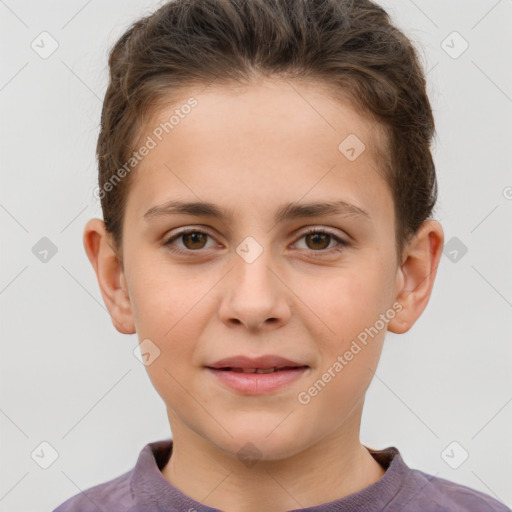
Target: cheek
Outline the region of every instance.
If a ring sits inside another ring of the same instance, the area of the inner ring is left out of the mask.
[[[309,410],[311,414],[323,415],[326,419],[335,410],[338,414],[331,417],[336,424],[336,418],[346,418],[347,414],[362,400],[367,389],[371,382],[380,358],[386,331],[386,324],[379,319],[381,313],[387,310],[380,307],[381,302],[370,289],[368,293],[357,284],[350,288],[345,281],[344,293],[337,292],[336,298],[332,295],[323,297],[325,307],[320,316],[329,329],[325,329],[322,336],[314,335],[319,357],[318,365],[311,380],[303,390],[303,397],[311,406]]]
[[[140,270],[135,277],[132,288],[133,294],[132,301],[135,323],[138,336],[141,341],[149,338],[157,347],[160,352],[158,358],[146,369],[155,385],[157,381],[165,384],[165,388],[172,392],[177,384],[172,378],[170,373],[180,382],[185,382],[192,367],[198,367],[204,362],[198,358],[197,347],[209,322],[214,314],[209,294],[217,279],[207,279],[207,273],[184,271],[166,264],[141,265]]]
[[[207,303],[206,298],[208,291],[212,286],[206,278],[208,274],[183,270],[164,261],[157,260],[138,265],[137,269],[133,274],[133,278],[131,290],[132,294],[131,298],[137,331],[140,338],[153,337],[165,345],[175,337],[192,339],[192,334],[199,331],[200,323],[192,321],[199,318],[198,312]]]
[[[339,338],[354,334],[354,329],[367,327],[368,323],[373,323],[385,309],[389,307],[388,301],[390,285],[389,272],[381,266],[376,266],[374,262],[363,263],[362,258],[360,264],[338,269],[330,269],[330,274],[314,282],[302,279],[304,286],[298,293],[321,325],[323,321],[326,332]],[[296,283],[302,281],[298,279]]]
[[[341,269],[321,287],[309,287],[304,296],[308,307],[314,314],[307,315],[307,328],[313,333],[320,357],[319,366],[320,373],[330,370],[326,378],[339,383],[343,380],[342,388],[347,386],[355,391],[370,382],[372,375],[368,369],[377,366],[390,316],[383,321],[381,315],[389,311],[391,305],[389,301],[389,270],[373,261],[364,262],[361,257],[361,266]],[[340,355],[346,361],[341,363],[343,370],[339,371],[340,365],[334,366]],[[329,386],[335,394],[337,383]]]

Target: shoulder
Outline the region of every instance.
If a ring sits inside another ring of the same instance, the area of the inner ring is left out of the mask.
[[[402,507],[409,503],[409,510],[418,510],[434,512],[511,512],[510,508],[488,494],[443,478],[439,478],[416,469],[411,469],[403,483],[401,491],[396,497],[401,502],[400,496],[406,499],[399,505]]]
[[[106,510],[115,510],[118,512],[128,511],[133,505],[132,493],[130,486],[130,481],[133,471],[133,469],[113,479],[89,488],[71,497],[56,508],[53,512],[102,512]]]
[[[159,468],[164,466],[169,457],[172,450],[172,439],[167,439],[146,444],[140,452],[135,466],[130,470],[113,479],[89,488],[73,496],[56,508],[53,512],[103,512],[107,511],[126,512],[134,512],[134,508],[143,501],[152,500],[153,492],[163,486],[170,485],[163,479]]]

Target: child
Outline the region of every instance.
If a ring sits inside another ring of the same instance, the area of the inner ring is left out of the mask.
[[[173,0],[134,24],[115,45],[110,55],[110,81],[104,102],[97,151],[103,220],[91,219],[86,226],[83,241],[116,330],[137,335],[148,376],[165,403],[173,438],[145,445],[133,470],[70,498],[54,512],[132,512],[175,511],[279,512],[288,511],[506,511],[508,507],[486,494],[408,467],[394,445],[377,451],[360,444],[359,431],[365,395],[379,360],[386,332],[405,333],[413,326],[429,302],[444,241],[443,229],[431,216],[437,195],[435,168],[430,149],[435,126],[422,69],[409,39],[391,24],[385,11],[369,0]]]

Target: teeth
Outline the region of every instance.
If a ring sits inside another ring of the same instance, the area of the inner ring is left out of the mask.
[[[271,373],[277,370],[277,368],[271,368],[267,369],[258,369],[257,368],[256,373],[262,373],[260,374],[267,373]]]
[[[244,373],[258,373],[260,374],[271,373],[277,370],[276,366],[275,368],[261,369],[249,369],[235,368],[231,368],[232,371]]]
[[[264,369],[246,369],[231,367],[227,367],[223,368],[218,368],[219,370],[239,372],[240,373],[253,373],[264,374],[276,372],[276,371],[291,370],[302,368],[303,367],[276,367]]]

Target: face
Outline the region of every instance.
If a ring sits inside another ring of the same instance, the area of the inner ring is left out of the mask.
[[[333,100],[318,86],[267,79],[242,89],[219,87],[189,93],[198,103],[159,141],[151,131],[170,117],[179,104],[159,111],[147,132],[157,143],[142,160],[134,173],[125,210],[122,251],[125,281],[133,320],[140,341],[149,339],[155,359],[146,367],[151,381],[166,404],[173,432],[188,432],[232,455],[251,442],[265,459],[273,460],[299,453],[330,434],[357,438],[363,399],[378,362],[388,320],[392,317],[397,277],[393,199],[379,167],[373,122],[357,114],[348,103]],[[293,377],[277,388],[268,387],[269,375],[259,377],[262,387],[232,388],[218,372],[205,368],[231,356],[257,357],[274,354],[308,368],[294,371]],[[223,219],[204,208],[173,210],[168,202],[209,202],[226,215]],[[343,202],[336,212],[297,206]]]

